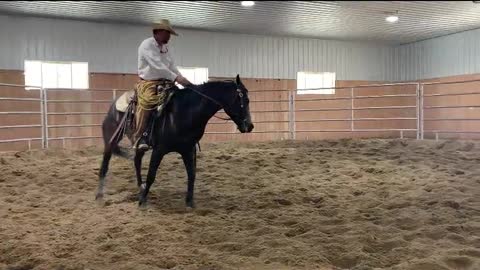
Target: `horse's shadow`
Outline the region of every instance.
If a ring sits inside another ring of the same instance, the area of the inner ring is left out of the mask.
[[[138,206],[139,198],[139,194],[138,189],[132,188],[124,191],[121,198],[114,200],[112,199],[105,202],[106,207],[113,204],[135,204],[139,210],[153,210],[160,213],[167,214],[175,214],[192,212],[198,212],[199,214],[229,210],[228,209],[232,208],[224,204],[229,200],[227,195],[213,195],[209,192],[203,192],[197,196],[197,206],[193,209],[189,209],[185,207],[186,191],[180,190],[174,187],[167,187],[159,189],[151,190],[150,199],[146,207],[142,207]]]

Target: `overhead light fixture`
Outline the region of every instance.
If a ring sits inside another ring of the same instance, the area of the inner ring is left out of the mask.
[[[396,12],[388,12],[384,13],[388,16],[385,19],[386,21],[390,23],[394,23],[398,22],[399,19],[398,14],[398,10],[394,11]]]
[[[398,16],[392,15],[387,17],[386,16],[386,21],[390,23],[394,23],[398,21],[399,20]]]
[[[241,5],[247,7],[249,7],[255,5],[255,2],[253,1],[241,1]]]

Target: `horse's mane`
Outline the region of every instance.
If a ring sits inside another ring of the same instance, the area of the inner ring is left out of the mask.
[[[233,86],[230,84],[235,84],[235,82],[233,81],[209,81],[201,84],[195,85],[195,90],[201,92],[203,92],[208,89],[209,90],[214,90],[212,91],[220,90],[224,90],[226,86]],[[180,94],[192,93],[194,92],[190,87],[186,87],[186,88],[178,92]]]
[[[228,80],[224,80],[220,81],[211,81],[205,82],[201,84],[195,85],[195,91],[188,87],[182,90],[176,92],[173,98],[178,100],[179,102],[178,98],[185,101],[190,100],[192,100],[192,98],[196,98],[200,96],[194,92],[197,91],[204,94],[207,89],[214,92],[218,91],[225,90],[226,87],[231,87],[236,84],[235,83],[234,81]]]
[[[234,84],[235,82],[231,80],[226,80],[224,81],[211,81],[205,82],[199,85],[198,85],[202,90],[206,87],[219,88],[223,87],[227,84]]]

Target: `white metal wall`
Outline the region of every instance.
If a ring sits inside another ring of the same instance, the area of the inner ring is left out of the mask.
[[[476,29],[455,34],[400,46],[394,49],[394,60],[397,64],[393,66],[390,77],[397,81],[403,81],[451,76],[469,74],[480,73],[480,29]]]
[[[370,43],[357,43],[323,40],[273,37],[180,30],[181,37],[172,39],[173,51],[176,56],[178,65],[187,66],[208,67],[210,76],[219,77],[231,77],[239,73],[242,77],[265,78],[294,79],[297,71],[305,70],[312,71],[336,71],[338,80],[369,80],[382,81],[391,80],[394,48]],[[90,72],[136,73],[137,47],[142,40],[150,35],[149,27],[115,24],[103,24],[77,21],[13,16],[0,16],[0,69],[23,70],[23,60],[89,61]]]

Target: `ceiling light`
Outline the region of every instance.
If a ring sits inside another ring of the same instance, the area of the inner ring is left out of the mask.
[[[241,5],[247,7],[249,7],[255,5],[255,2],[253,1],[241,1]]]
[[[387,17],[386,16],[386,21],[390,23],[394,23],[398,21],[399,20],[398,16],[392,15]]]

